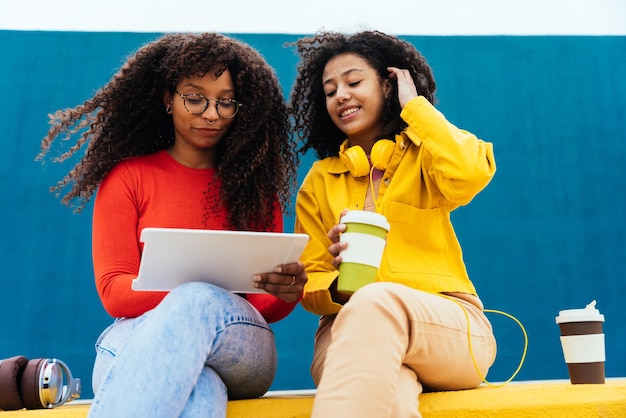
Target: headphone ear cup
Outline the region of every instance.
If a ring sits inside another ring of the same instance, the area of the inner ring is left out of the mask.
[[[348,168],[351,174],[355,177],[361,177],[369,174],[370,169],[370,165],[367,156],[362,148],[362,147],[355,145],[339,153],[340,158]]]
[[[23,372],[28,363],[28,359],[22,356],[17,356],[3,360],[0,364],[0,409],[5,411],[22,409],[24,406],[22,399],[20,395],[19,387]]]
[[[45,359],[33,359],[28,362],[23,372],[20,384],[20,391],[23,402],[26,409],[41,409],[46,407],[42,403],[40,395],[42,388],[42,383],[40,378],[42,369],[48,361]]]
[[[39,398],[44,408],[60,406],[75,395],[80,395],[73,389],[77,389],[77,383],[72,381],[71,373],[65,364],[56,359],[46,359],[39,376],[40,386]],[[66,377],[68,378],[68,385],[64,386],[63,370],[65,370]]]
[[[395,142],[387,139],[381,139],[373,145],[370,157],[373,165],[376,169],[384,171],[389,164],[395,151]]]

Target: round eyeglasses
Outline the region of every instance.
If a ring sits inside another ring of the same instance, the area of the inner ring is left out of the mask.
[[[244,104],[232,99],[209,99],[200,94],[182,94],[177,91],[176,92],[183,100],[185,109],[190,113],[195,115],[199,115],[205,112],[211,101],[215,102],[217,114],[222,118],[228,119],[233,118]]]

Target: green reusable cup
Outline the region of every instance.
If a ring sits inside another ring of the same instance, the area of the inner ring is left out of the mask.
[[[386,242],[386,236],[391,226],[383,215],[373,212],[358,210],[354,210],[346,213],[339,222],[346,225],[346,231],[341,235],[340,240],[348,243],[348,247],[341,252],[342,262],[339,267],[338,290],[343,293],[352,293],[364,285],[375,281],[382,257]]]

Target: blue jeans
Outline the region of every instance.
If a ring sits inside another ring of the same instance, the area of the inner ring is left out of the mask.
[[[240,296],[207,283],[189,283],[178,287],[169,293],[157,307],[137,318],[118,319],[102,333],[96,344],[97,354],[93,374],[94,399],[88,416],[92,418],[155,417],[196,417],[225,418],[228,399],[254,398],[263,395],[269,388],[275,375],[277,358],[274,336],[270,327],[256,309]]]

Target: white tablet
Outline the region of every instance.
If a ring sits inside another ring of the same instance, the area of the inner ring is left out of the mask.
[[[260,273],[271,272],[276,265],[297,262],[309,238],[306,234],[261,232],[226,231],[167,228],[143,228],[140,238],[144,245],[138,276],[132,283],[133,290],[169,291],[181,284],[194,281],[208,282],[237,293],[265,293],[265,291],[255,288],[251,284],[253,275]]]

